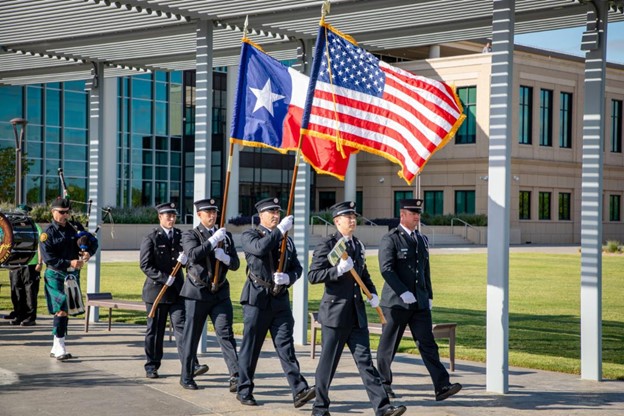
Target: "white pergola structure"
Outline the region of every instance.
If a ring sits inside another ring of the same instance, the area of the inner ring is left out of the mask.
[[[322,0],[231,0],[227,1],[175,0],[5,0],[0,3],[0,86],[90,79],[89,196],[94,206],[89,223],[93,229],[101,220],[100,208],[107,191],[116,186],[104,174],[104,167],[115,164],[114,135],[110,128],[116,97],[104,88],[109,79],[154,70],[197,70],[197,90],[194,192],[198,196],[210,195],[212,67],[237,65],[244,19],[249,16],[251,38],[277,59],[296,59],[296,46],[304,44],[309,55],[318,27]],[[622,0],[333,0],[328,21],[357,40],[361,46],[372,52],[391,55],[393,51],[412,47],[486,38],[492,38],[492,66],[489,162],[487,332],[487,390],[504,394],[508,389],[508,307],[510,192],[511,171],[513,39],[515,34],[583,26],[588,26],[583,38],[586,61],[584,120],[583,124],[581,262],[581,377],[593,380],[601,380],[601,329],[602,151],[604,131],[605,47],[608,21],[624,21]],[[307,282],[301,278],[294,289],[295,340],[304,345],[307,337]],[[308,218],[310,169],[301,165],[297,184],[295,216]],[[297,247],[307,274],[307,221],[298,221],[295,232]],[[88,292],[99,292],[100,259],[97,255],[88,273]],[[349,178],[350,187],[355,187],[355,178]],[[229,195],[237,200],[237,191]]]

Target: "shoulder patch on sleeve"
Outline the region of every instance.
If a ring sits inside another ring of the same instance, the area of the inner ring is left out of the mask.
[[[39,238],[40,242],[44,242],[47,241],[48,237],[48,234],[45,232],[41,233],[41,234]]]

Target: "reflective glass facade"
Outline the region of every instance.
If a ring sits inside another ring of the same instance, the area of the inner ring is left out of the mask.
[[[26,86],[0,86],[0,149],[7,148],[15,149],[15,138],[10,120],[17,117],[23,118],[28,121],[24,138],[23,156],[25,164],[29,165],[24,184],[24,195],[28,204],[34,204],[48,202],[60,195],[62,191],[57,170],[62,167],[64,172],[70,197],[77,201],[87,201],[88,149],[88,93],[84,91],[84,80],[61,83],[37,84]]]

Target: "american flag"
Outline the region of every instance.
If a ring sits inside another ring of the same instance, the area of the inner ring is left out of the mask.
[[[315,137],[335,141],[338,146],[345,145],[382,156],[403,167],[397,174],[410,183],[432,155],[451,139],[465,118],[460,102],[453,89],[445,83],[419,76],[389,65],[358,46],[355,41],[327,24],[322,23],[316,43],[311,78],[302,125],[303,137]]]

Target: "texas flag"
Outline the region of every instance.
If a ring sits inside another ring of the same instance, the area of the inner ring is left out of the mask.
[[[232,141],[241,145],[270,148],[282,153],[292,150],[296,151],[299,143],[301,122],[310,78],[289,67],[287,67],[264,52],[260,47],[246,39],[242,44],[238,83],[232,125]],[[348,166],[349,154],[356,151],[345,146],[342,155],[337,149],[335,143],[320,139],[306,139],[301,144],[301,151],[304,159],[314,167],[318,173],[330,174],[342,180]]]

